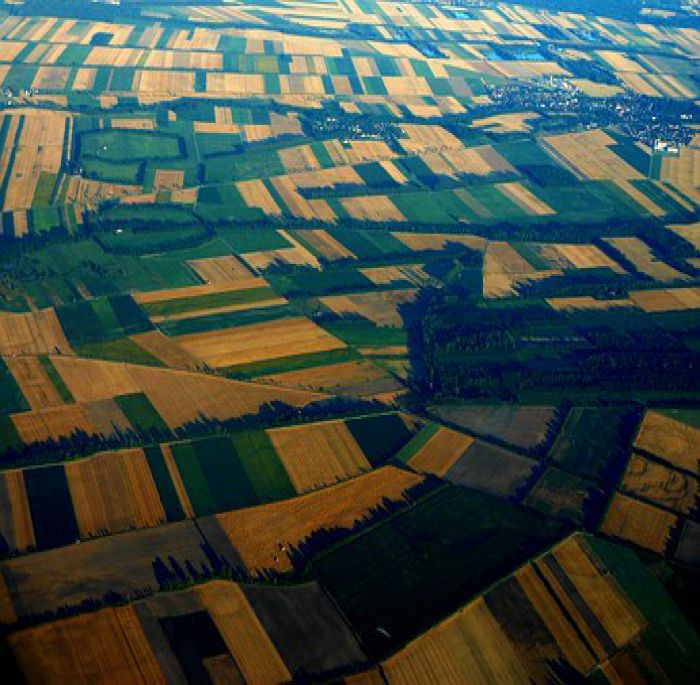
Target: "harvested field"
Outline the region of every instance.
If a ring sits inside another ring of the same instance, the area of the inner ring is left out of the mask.
[[[263,287],[268,283],[262,278],[250,274],[246,277],[242,277],[234,281],[218,283],[213,282],[179,288],[140,292],[134,293],[134,300],[142,305],[147,305],[184,299],[190,299],[214,295],[216,294]]]
[[[12,356],[6,358],[5,362],[20,387],[22,393],[29,403],[32,410],[40,410],[61,405],[65,404],[58,390],[37,357],[18,357]]]
[[[399,266],[373,267],[362,268],[358,270],[364,275],[375,285],[381,286],[388,285],[397,282],[409,282],[417,286],[421,286],[427,284],[430,278],[423,269],[423,265],[417,264],[408,264]]]
[[[624,273],[624,269],[618,264],[611,259],[597,247],[593,245],[577,245],[555,244],[550,247],[561,255],[563,259],[574,267],[579,269],[594,268],[609,268],[617,273]]]
[[[606,515],[601,527],[601,531],[608,535],[628,541],[661,554],[665,552],[669,539],[671,531],[678,521],[677,516],[656,507],[626,496],[620,493],[616,493]]]
[[[530,682],[527,672],[509,641],[499,626],[483,599],[479,598],[414,641],[382,664],[385,673],[390,684],[441,683],[452,685],[462,685],[466,683],[521,683],[525,685]]]
[[[321,167],[310,145],[303,145],[296,147],[286,148],[279,151],[278,155],[287,173],[289,174],[306,171],[313,171],[321,168]]]
[[[448,245],[452,243],[459,245],[463,245],[472,249],[482,251],[486,250],[486,240],[479,236],[457,234],[417,233],[409,232],[405,233],[401,232],[395,232],[391,234],[411,249],[416,251],[435,250],[443,250]]]
[[[320,302],[326,307],[340,316],[349,315],[356,315],[364,317],[378,326],[386,326],[399,327],[403,325],[403,320],[400,314],[401,305],[411,302],[416,298],[417,290],[398,290],[320,297]]]
[[[159,525],[165,522],[166,516],[147,461],[141,447],[127,450],[99,454],[85,460],[77,461],[65,465],[65,470],[81,537],[86,538],[112,533]]]
[[[178,344],[193,356],[214,367],[225,367],[307,353],[326,351],[343,348],[344,344],[308,319],[300,317],[276,320],[224,330],[182,336],[178,337]]]
[[[556,408],[551,406],[484,405],[472,406],[464,405],[446,406],[433,406],[432,411],[443,420],[481,435],[490,436],[524,449],[533,449],[543,444],[547,437],[550,424],[554,418]]]
[[[23,551],[36,547],[36,543],[24,478],[22,470],[12,470],[0,474],[0,534],[10,552]]]
[[[356,259],[355,255],[332,236],[324,230],[320,229],[298,231],[300,236],[320,257],[329,261],[334,261],[344,259]]]
[[[2,571],[7,583],[15,610],[19,617],[56,610],[67,605],[75,605],[90,599],[101,599],[110,591],[129,597],[144,590],[158,591],[159,584],[154,572],[153,561],[158,557],[170,564],[170,556],[185,569],[185,561],[190,561],[197,569],[202,564],[210,568],[210,561],[202,550],[202,539],[191,520],[163,526],[85,541],[80,544],[14,558],[3,562]]]
[[[694,506],[698,493],[698,483],[697,479],[666,467],[637,454],[632,454],[622,481],[621,489],[631,494],[653,502],[682,514],[687,514]]]
[[[204,283],[214,285],[214,286],[245,281],[253,276],[249,269],[234,255],[226,255],[228,256],[199,259],[188,261],[189,266],[194,270]]]
[[[471,126],[475,128],[481,128],[494,133],[512,133],[527,132],[532,129],[528,121],[539,118],[539,114],[532,112],[522,112],[497,115],[479,119],[473,121]]]
[[[582,673],[588,673],[596,663],[597,659],[583,640],[581,634],[574,627],[565,615],[554,597],[535,570],[532,564],[528,563],[516,572],[514,577],[541,619],[547,630],[552,636],[565,659],[577,670]]]
[[[502,297],[515,294],[515,284],[525,281],[535,273],[535,268],[528,262],[507,242],[492,241],[487,246],[484,260],[483,279],[483,289],[484,297]]]
[[[700,475],[700,430],[691,426],[659,413],[651,411],[646,413],[641,427],[635,442],[635,447],[649,452],[663,459],[673,466]]]
[[[327,486],[356,475],[371,468],[370,464],[344,422],[339,420],[275,429],[270,429],[266,431],[297,492],[301,493]]]
[[[9,644],[28,683],[57,684],[65,683],[67,679],[72,683],[92,683],[103,682],[144,683],[165,682],[166,677],[140,622],[135,606],[126,606],[115,608],[110,608],[21,631],[12,635]]]
[[[500,191],[515,202],[523,211],[532,216],[545,216],[557,213],[551,207],[541,200],[527,188],[518,182],[511,182],[509,183],[501,183],[496,186]]]
[[[374,387],[382,387],[382,382],[388,379],[387,373],[370,361],[362,359],[284,372],[258,378],[259,381],[283,386],[348,395],[358,394],[363,395],[372,394]]]
[[[259,180],[254,180],[238,182],[236,186],[243,199],[249,207],[261,209],[266,215],[281,216],[282,211],[263,181]]]
[[[52,361],[76,400],[86,402],[115,397],[121,395],[144,392],[157,411],[169,427],[174,428],[197,419],[202,415],[213,418],[226,419],[251,413],[257,413],[262,405],[277,399],[297,407],[325,397],[317,393],[283,388],[273,388],[259,384],[241,382],[201,374],[120,363],[62,357],[53,357]],[[14,420],[18,419],[24,415],[16,415]]]
[[[153,185],[153,188],[155,192],[166,190],[180,190],[183,188],[185,179],[184,175],[184,171],[164,169],[158,169],[155,174]]]
[[[397,222],[404,222],[407,220],[400,211],[386,195],[375,195],[373,196],[362,196],[350,198],[342,198],[340,201],[345,209],[352,218],[360,221]]]
[[[381,505],[385,497],[393,501],[402,501],[405,491],[423,481],[420,476],[388,466],[361,475],[339,484],[295,498],[258,507],[224,513],[201,520],[200,524],[206,535],[211,527],[219,527],[223,530],[238,554],[245,568],[252,573],[268,569],[284,572],[292,569],[291,551],[317,530],[349,529],[370,514],[371,510]]]
[[[291,680],[291,675],[240,587],[236,584],[224,581],[215,581],[197,587],[195,591],[212,618],[227,647],[246,682],[272,685]]]
[[[130,337],[136,344],[157,359],[169,368],[189,370],[196,370],[198,366],[197,360],[180,347],[173,339],[166,336],[158,330],[138,334]]]
[[[618,307],[634,307],[635,303],[630,299],[626,298],[618,299],[607,299],[599,300],[589,296],[577,296],[579,297],[557,298],[546,298],[546,302],[554,309],[559,311],[583,309],[604,310],[612,309]]]
[[[438,152],[448,150],[458,150],[464,147],[463,143],[455,136],[441,126],[437,125],[407,124],[401,126],[407,137],[399,140],[402,147],[410,154],[424,154],[428,152]]]
[[[474,438],[444,427],[439,427],[435,434],[409,459],[408,464],[412,469],[422,473],[431,473],[443,477],[449,470],[462,456],[474,442]]]
[[[635,304],[645,311],[650,313],[659,312],[682,311],[700,309],[700,288],[673,288],[671,289],[632,291],[630,293],[630,297]]]
[[[595,616],[602,630],[594,631],[602,649],[607,653],[623,646],[639,635],[646,625],[646,621],[638,610],[626,596],[621,588],[610,574],[601,573],[602,563],[595,555],[583,536],[575,535],[556,546],[550,555],[543,560],[537,562],[540,567],[547,566],[550,572],[561,582],[565,574],[588,608]],[[570,596],[574,593],[567,592]]]
[[[612,148],[615,144],[615,140],[601,129],[593,129],[588,131],[549,136],[545,140],[546,146],[553,151],[556,157],[562,159],[580,175],[590,179],[601,180],[605,179],[620,180],[643,179],[642,175],[614,152]]]
[[[88,415],[85,406],[77,405],[67,405],[69,406],[52,407],[36,411],[12,415],[12,421],[22,441],[26,444],[37,442],[45,442],[51,439],[56,440],[62,437],[67,437],[77,431],[84,431],[89,434],[94,434],[98,432],[92,421]]]
[[[242,256],[243,260],[256,272],[261,272],[273,265],[281,264],[303,266],[308,266],[320,270],[321,266],[316,257],[306,248],[285,233],[288,237],[289,241],[294,243],[294,247],[263,251],[259,252],[249,252]]]
[[[450,482],[484,492],[495,496],[506,497],[512,495],[525,485],[530,477],[537,462],[496,446],[476,440],[466,451],[444,474],[444,478]]]
[[[68,115],[58,112],[44,111],[41,116],[26,116],[16,148],[14,163],[7,176],[4,203],[4,210],[27,209],[32,207],[36,189],[42,174],[57,175],[61,168],[65,130],[69,119]]]
[[[61,354],[73,354],[71,349],[54,310],[49,308],[41,311],[22,314],[0,314],[0,354],[4,356],[49,354],[57,352]]]

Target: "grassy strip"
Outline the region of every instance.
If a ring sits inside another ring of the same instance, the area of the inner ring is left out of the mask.
[[[41,355],[39,358],[39,362],[48,376],[64,402],[67,404],[74,404],[75,400],[72,394],[62,378],[56,369],[48,355]]]
[[[158,324],[158,328],[165,334],[172,337],[176,336],[210,331],[265,322],[298,315],[296,311],[288,305],[277,305],[269,307],[259,307],[248,310],[228,312],[206,316],[170,321],[164,321]]]
[[[268,286],[264,286],[244,290],[223,292],[206,295],[143,304],[143,309],[151,316],[165,316],[206,309],[210,309],[238,304],[254,303],[275,298],[277,293]]]
[[[322,366],[354,360],[361,357],[355,350],[344,348],[326,352],[310,353],[282,358],[229,367],[222,370],[228,377],[241,379],[257,377]]]
[[[439,430],[440,426],[435,423],[429,423],[410,440],[395,456],[393,460],[400,463],[407,464],[410,460],[432,437]]]
[[[165,366],[162,361],[158,359],[129,338],[120,338],[115,340],[87,343],[80,345],[75,345],[74,349],[79,356],[87,358],[93,358],[110,361],[118,361],[143,365],[163,367]]]

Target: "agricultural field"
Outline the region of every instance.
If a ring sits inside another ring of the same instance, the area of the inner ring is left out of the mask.
[[[700,35],[696,3],[665,0],[395,3],[372,0],[158,1],[0,0],[0,658],[8,683],[414,683],[418,684],[700,683],[700,485]]]

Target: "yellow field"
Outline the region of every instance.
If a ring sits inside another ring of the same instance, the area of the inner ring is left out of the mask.
[[[592,179],[606,179],[619,180],[642,179],[642,175],[615,153],[611,148],[616,141],[600,129],[593,129],[588,131],[549,136],[545,140],[546,146],[558,158],[580,175]]]
[[[554,597],[535,570],[532,564],[528,563],[515,573],[515,578],[555,641],[565,659],[577,670],[582,673],[588,673],[595,664],[596,660],[577,631],[565,615]]]
[[[684,311],[698,309],[700,308],[700,288],[675,288],[670,289],[635,291],[630,291],[630,297],[638,307],[648,312]]]
[[[648,411],[645,416],[635,442],[635,447],[645,450],[662,458],[674,466],[697,474],[700,473],[700,430],[691,426],[659,413]]]
[[[531,683],[528,674],[508,639],[499,626],[483,599],[479,598],[408,645],[381,665],[390,684],[440,683],[447,685],[463,685],[467,683],[520,683],[524,685]]]
[[[209,613],[227,647],[246,682],[274,685],[291,680],[291,675],[257,616],[239,586],[234,583],[223,581],[216,581],[199,586],[194,590]]]
[[[166,522],[166,516],[145,455],[141,447],[133,449],[102,453],[85,460],[75,461],[65,465],[65,471],[81,537],[86,538],[133,529],[156,526]]]
[[[617,307],[635,307],[635,303],[630,298],[610,299],[604,299],[602,300],[596,299],[591,296],[574,296],[576,297],[556,298],[546,298],[546,302],[554,309],[560,311],[569,310],[584,309],[605,310]]]
[[[270,429],[266,431],[296,490],[301,493],[320,488],[347,479],[371,468],[369,463],[343,421],[329,421],[321,423],[311,424],[275,429]]]
[[[501,192],[512,200],[528,214],[534,216],[545,216],[557,213],[544,202],[538,198],[527,188],[518,182],[496,184]]]
[[[168,472],[176,492],[183,511],[188,518],[195,518],[194,510],[190,500],[183,480],[178,468],[170,444],[161,444],[160,447]]]
[[[165,676],[141,625],[134,606],[105,609],[14,633],[9,638],[9,644],[21,669],[29,683],[38,685],[63,684],[68,677],[71,683],[131,683],[138,684],[165,683]]]
[[[405,491],[421,482],[420,476],[391,466],[387,466],[321,490],[287,500],[256,507],[219,514],[215,517],[233,545],[249,572],[254,573],[268,568],[281,572],[291,570],[291,548],[297,546],[316,530],[323,529],[351,528],[366,516],[386,498],[395,501],[402,501]]]
[[[277,320],[210,332],[179,336],[177,341],[188,353],[213,367],[224,367],[314,352],[327,351],[344,347],[343,343],[306,318],[300,317]]]
[[[697,480],[677,471],[668,468],[637,454],[632,454],[622,481],[622,489],[632,494],[652,501],[682,514],[687,514],[694,505],[698,492],[698,484]]]
[[[231,283],[236,283],[254,276],[238,258],[232,255],[227,256],[189,260],[188,264],[205,283],[209,283],[216,285]]]
[[[262,278],[255,276],[246,269],[248,276],[241,274],[241,278],[235,280],[218,282],[214,281],[192,286],[188,286],[180,288],[139,292],[133,294],[134,299],[140,304],[145,304],[197,297],[226,292],[236,291],[266,286],[267,282]],[[236,269],[232,261],[230,265],[224,260],[222,268],[215,262],[212,269],[202,264],[211,260],[195,260],[189,264],[197,268],[201,267],[205,274],[209,271],[213,276],[215,272],[224,279],[229,275],[233,277]],[[220,259],[229,260],[225,257]]]
[[[485,256],[483,274],[483,287],[484,297],[502,297],[515,294],[515,285],[535,276],[536,272],[535,268],[528,262],[507,242],[493,241],[487,245]],[[539,273],[550,275],[553,271]]]
[[[607,242],[624,255],[638,270],[656,280],[664,282],[670,282],[676,280],[689,280],[689,276],[680,272],[664,262],[656,258],[649,246],[640,239],[635,237],[621,237],[619,238],[604,238]]]
[[[616,493],[601,527],[603,533],[628,541],[661,554],[665,552],[671,531],[678,521],[678,517],[661,509],[626,496],[620,493]]]
[[[342,259],[356,259],[356,256],[336,239],[324,230],[320,229],[311,229],[299,231],[300,236],[313,248],[315,252],[328,261],[334,261]]]
[[[252,208],[258,208],[268,215],[281,215],[282,212],[262,180],[251,180],[237,183],[236,186],[247,205]]]
[[[360,221],[399,222],[404,222],[407,220],[400,211],[386,195],[375,195],[373,196],[361,196],[349,198],[341,198],[340,202],[351,217]]]
[[[646,625],[646,621],[639,611],[627,597],[614,579],[610,574],[600,574],[600,563],[594,556],[592,551],[583,537],[578,535],[569,538],[553,549],[552,555],[563,569],[578,592],[618,648],[623,646],[636,637]]]
[[[302,406],[325,396],[317,393],[283,388],[272,388],[260,384],[235,381],[213,376],[173,370],[111,362],[63,357],[54,357],[53,361],[59,373],[75,398],[77,402],[90,402],[136,392],[144,392],[167,424],[173,428],[197,419],[201,415],[221,419],[257,412],[261,406],[276,399],[295,406]],[[17,425],[19,419],[27,415],[15,415],[13,421]],[[67,407],[60,410],[77,410],[77,407]]]
[[[278,155],[287,173],[293,173],[307,171],[312,171],[320,169],[321,167],[310,145],[303,145],[297,147],[285,148],[279,151]]]
[[[386,378],[387,374],[380,368],[368,360],[364,359],[302,369],[275,374],[258,378],[259,381],[287,387],[292,387],[340,394],[339,390],[346,391],[348,387],[357,386]]]
[[[32,410],[38,410],[50,407],[64,405],[63,399],[44,369],[37,357],[18,357],[12,356],[6,358],[5,362],[19,385]]]
[[[408,281],[417,286],[425,285],[431,278],[425,272],[422,264],[405,264],[407,265],[379,267],[370,267],[360,268],[359,271],[370,280],[373,284],[381,286],[403,281]]]
[[[467,246],[473,249],[482,251],[486,249],[487,240],[479,236],[459,234],[452,234],[400,232],[393,232],[392,235],[413,250],[417,251],[432,250],[442,250],[450,243],[455,243]]]
[[[69,116],[58,112],[44,111],[41,116],[25,116],[24,123],[18,142],[13,166],[9,173],[4,202],[4,210],[27,209],[32,207],[36,187],[42,174],[57,175],[61,168],[64,136]]]
[[[697,203],[700,203],[700,146],[683,147],[678,156],[667,156],[663,157],[660,179],[665,182],[677,187]]]
[[[83,405],[68,405],[12,415],[12,421],[20,437],[25,444],[30,444],[34,442],[44,442],[50,439],[56,439],[69,436],[77,430],[82,430],[89,434],[94,434],[98,432],[93,423],[88,416]]]
[[[36,546],[33,526],[26,489],[23,472],[22,470],[12,470],[0,474],[0,533],[5,541],[10,552],[27,550]]]
[[[173,339],[166,336],[158,330],[154,330],[132,336],[131,339],[140,347],[145,350],[169,368],[191,370],[196,370],[199,365],[198,361],[178,345]]]
[[[402,128],[407,137],[399,140],[400,144],[408,154],[424,154],[428,152],[439,152],[447,150],[458,150],[464,147],[463,143],[455,136],[441,126],[437,125],[407,124],[402,124]]]
[[[475,441],[472,437],[441,426],[437,431],[411,458],[408,463],[410,467],[419,472],[426,473],[432,473],[439,476],[443,476]]]
[[[330,310],[340,315],[353,314],[361,316],[373,322],[378,326],[389,326],[398,327],[403,325],[403,320],[399,312],[401,305],[411,302],[416,298],[417,290],[397,290],[332,296],[326,296],[319,298],[320,302]]]
[[[184,171],[174,170],[158,169],[156,172],[153,186],[155,191],[183,189],[184,181]]]
[[[560,244],[553,244],[550,248],[558,253],[570,264],[574,267],[579,269],[592,268],[609,268],[616,273],[624,273],[624,269],[605,254],[598,247],[594,245]]]

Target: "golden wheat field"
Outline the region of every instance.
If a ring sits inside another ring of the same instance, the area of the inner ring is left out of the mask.
[[[647,549],[663,554],[669,541],[671,531],[678,521],[677,516],[659,508],[616,492],[601,527],[601,531],[613,537],[628,541]]]
[[[72,682],[79,683],[111,682],[118,683],[144,683],[165,682],[165,675],[142,627],[135,606],[106,609],[14,633],[10,639],[10,646],[29,683],[64,683],[66,674],[71,673]]]
[[[402,501],[405,492],[422,481],[420,476],[390,466],[386,466],[323,489],[262,507],[256,507],[219,514],[215,518],[216,522],[223,530],[248,570],[253,573],[269,568],[279,571],[291,570],[291,549],[297,546],[318,529],[351,528],[370,514],[371,510],[381,504],[385,497],[395,501]],[[210,524],[205,520],[202,524],[206,528]]]
[[[651,453],[663,459],[673,466],[696,474],[700,472],[700,431],[696,428],[658,412],[648,411],[645,416],[635,442],[635,447]]]
[[[622,489],[629,493],[673,510],[681,514],[687,514],[694,505],[698,494],[698,483],[696,479],[652,461],[638,454],[633,454],[628,465],[622,481]]]
[[[411,468],[421,473],[432,473],[439,476],[444,475],[474,442],[474,438],[441,426],[436,432],[411,458],[408,463]]]
[[[370,464],[344,422],[340,420],[275,429],[269,429],[267,433],[297,492],[301,493],[320,488],[347,479],[371,468]]]

